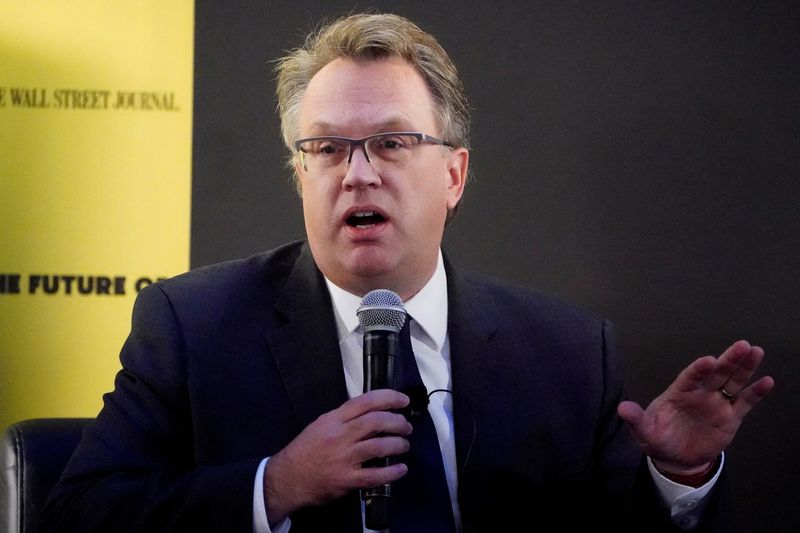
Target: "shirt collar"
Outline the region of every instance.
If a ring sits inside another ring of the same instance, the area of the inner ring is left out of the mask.
[[[417,294],[404,303],[408,313],[420,327],[421,333],[431,341],[435,350],[441,351],[446,338],[448,305],[447,294],[447,282],[441,250],[438,255],[436,270],[430,279]],[[356,313],[361,303],[361,298],[337,286],[329,280],[325,278],[332,300],[336,319],[338,335],[340,340],[359,329],[360,325]]]

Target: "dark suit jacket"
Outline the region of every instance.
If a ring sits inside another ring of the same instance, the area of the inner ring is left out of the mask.
[[[152,285],[139,294],[134,308],[132,330],[121,352],[122,369],[116,378],[114,391],[104,396],[104,407],[86,433],[45,510],[45,524],[56,531],[251,531],[254,476],[260,460],[280,450],[313,420],[343,403],[347,396],[330,297],[306,244],[294,243],[260,255],[207,267]],[[511,524],[534,525],[554,520],[563,526],[608,524],[615,530],[653,531],[667,522],[655,507],[649,480],[639,476],[641,456],[614,412],[623,395],[620,365],[611,347],[610,324],[578,308],[543,294],[460,272],[448,264],[449,330],[452,359],[452,387],[460,504],[465,531],[512,531]],[[292,531],[361,532],[358,493],[339,501],[294,513]],[[629,520],[646,517],[648,526]]]

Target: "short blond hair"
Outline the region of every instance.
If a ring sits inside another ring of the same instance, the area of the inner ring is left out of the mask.
[[[469,148],[470,112],[465,92],[456,68],[445,51],[434,37],[406,18],[392,14],[361,13],[340,18],[310,34],[303,45],[278,60],[276,65],[278,110],[280,115],[282,136],[287,147],[294,153],[294,143],[299,137],[299,109],[304,94],[312,77],[331,61],[339,58],[366,61],[398,56],[404,58],[420,73],[433,97],[435,118],[441,131],[437,133],[455,146]]]

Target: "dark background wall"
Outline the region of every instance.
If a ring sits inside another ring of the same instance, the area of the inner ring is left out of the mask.
[[[299,202],[291,186],[276,116],[272,62],[322,19],[372,7],[407,15],[438,37],[461,70],[474,110],[472,165],[476,178],[467,188],[464,206],[446,236],[445,251],[462,266],[561,294],[615,321],[627,366],[630,397],[646,405],[693,357],[718,353],[739,337],[762,345],[768,354],[762,369],[776,377],[777,389],[746,421],[728,454],[740,531],[797,531],[800,527],[797,481],[800,477],[796,394],[800,387],[800,280],[800,5],[796,2],[421,2],[402,6],[396,2],[196,1],[194,168],[191,261],[193,267],[257,252],[304,235]]]

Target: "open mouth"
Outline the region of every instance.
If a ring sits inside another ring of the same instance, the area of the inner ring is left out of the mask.
[[[360,212],[355,212],[346,219],[346,222],[349,226],[357,228],[367,228],[383,222],[386,220],[384,216],[374,211],[362,211]]]

